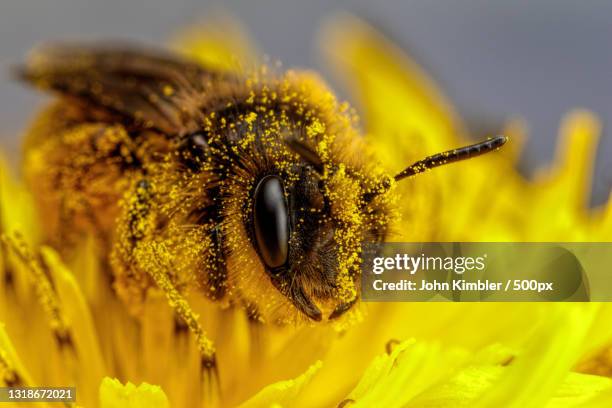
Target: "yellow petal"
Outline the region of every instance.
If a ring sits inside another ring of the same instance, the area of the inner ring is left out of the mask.
[[[39,234],[36,223],[37,215],[30,195],[24,186],[16,182],[4,159],[0,154],[0,232],[11,233],[18,230],[29,244],[37,241]]]
[[[541,183],[550,183],[546,186],[550,189],[548,200],[565,211],[584,210],[587,206],[590,193],[595,154],[597,143],[601,129],[601,125],[597,117],[588,111],[575,111],[566,116],[561,127],[561,141],[559,145],[556,159],[552,168],[551,168],[539,176],[544,179]]]
[[[124,386],[119,380],[106,377],[102,381],[99,392],[100,404],[100,408],[168,408],[169,404],[166,396],[161,388],[157,386],[144,383],[137,386],[129,382]]]
[[[385,146],[384,152],[386,156],[380,158],[398,170],[409,163],[400,159],[421,154],[425,151],[434,152],[441,146],[447,148],[455,142],[457,134],[464,134],[463,126],[449,103],[426,73],[403,52],[365,22],[349,15],[336,15],[325,24],[320,43],[327,58],[338,72],[340,78],[348,82],[347,87],[353,91],[362,108],[368,132],[377,146]],[[386,157],[396,159],[388,163]]]
[[[295,379],[279,382],[266,387],[249,400],[243,403],[240,407],[245,408],[271,407],[275,406],[284,407],[289,407],[294,405],[299,399],[304,388],[311,380],[322,365],[320,361],[310,367],[305,373]]]
[[[214,18],[210,18],[179,33],[171,42],[171,47],[210,68],[225,71],[241,71],[245,68],[249,68],[259,60],[257,48],[238,21],[226,14],[221,13]]]
[[[13,345],[6,331],[4,324],[0,322],[0,354],[5,363],[9,365],[12,370],[19,375],[25,385],[32,385],[32,381],[30,375],[26,370]]]
[[[612,387],[608,387],[608,389],[601,393],[589,399],[583,403],[575,407],[577,408],[607,408],[612,406]]]
[[[598,308],[596,304],[573,305],[559,304],[552,310],[549,317],[542,320],[542,324],[531,337],[530,341],[525,347],[525,351],[516,358],[490,390],[483,394],[476,407],[495,407],[502,406],[509,407],[542,406],[555,392],[566,376],[570,369],[580,356],[586,335],[596,315]]]
[[[480,397],[484,391],[491,387],[504,375],[506,368],[499,366],[473,366],[461,371],[448,381],[432,388],[419,396],[404,407],[425,408],[471,408],[477,405]],[[609,378],[572,373],[568,373],[564,380],[555,390],[553,396],[544,403],[535,400],[526,402],[522,407],[568,408],[572,407],[591,408],[610,407],[612,402],[612,382]],[[504,400],[500,405],[491,405],[491,407],[509,407]],[[521,385],[517,384],[516,389],[520,391]]]
[[[48,247],[42,247],[41,253],[44,263],[52,275],[52,279],[64,312],[69,323],[77,351],[77,362],[81,373],[79,377],[80,385],[80,396],[85,395],[90,398],[80,400],[85,402],[85,405],[89,405],[89,401],[95,401],[96,390],[94,385],[100,382],[106,371],[96,331],[89,307],[72,273],[64,266],[56,252]]]
[[[390,355],[378,356],[365,373],[357,387],[349,394],[348,399],[355,400],[355,407],[367,407],[374,406],[397,407],[403,406],[415,396],[453,373],[456,368],[464,363],[470,354],[464,350],[452,348],[443,350],[439,344],[433,343],[417,343],[413,341],[407,341],[396,346]]]

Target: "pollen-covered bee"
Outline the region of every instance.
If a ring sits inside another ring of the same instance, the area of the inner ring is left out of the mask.
[[[337,319],[355,305],[359,297],[361,243],[385,241],[394,208],[388,193],[395,182],[433,167],[497,149],[506,141],[502,137],[428,157],[393,177],[383,173],[369,154],[348,107],[337,102],[333,94],[311,73],[290,71],[281,75],[258,72],[241,74],[218,72],[164,51],[116,46],[92,46],[60,45],[39,49],[18,72],[23,80],[58,93],[58,100],[41,114],[26,139],[24,172],[38,203],[49,242],[67,253],[84,234],[94,235],[108,252],[116,293],[137,314],[149,288],[157,286],[165,292],[171,304],[198,337],[206,361],[213,362],[214,346],[206,339],[183,294],[193,289],[224,305],[244,307],[252,318],[263,322],[326,321]]]

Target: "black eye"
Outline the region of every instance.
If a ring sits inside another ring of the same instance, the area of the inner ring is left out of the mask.
[[[266,176],[260,181],[255,190],[253,217],[255,236],[258,249],[261,256],[266,265],[271,268],[278,268],[287,262],[289,233],[287,208],[281,179],[276,176]]]

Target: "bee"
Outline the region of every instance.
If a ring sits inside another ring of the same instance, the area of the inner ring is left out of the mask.
[[[115,291],[133,313],[138,313],[150,288],[159,288],[167,295],[170,304],[198,337],[204,361],[214,365],[214,346],[201,329],[185,295],[193,290],[225,306],[244,307],[251,318],[259,322],[330,321],[341,317],[358,303],[361,243],[385,241],[394,212],[389,192],[395,183],[432,168],[495,150],[507,141],[504,136],[427,157],[394,176],[383,173],[365,145],[350,109],[332,94],[314,73],[294,71],[272,74],[259,71],[241,74],[216,71],[165,51],[125,45],[95,45],[61,44],[39,48],[17,72],[20,79],[56,94],[58,98],[38,116],[25,141],[24,174],[39,206],[48,241],[67,254],[86,233],[96,238],[107,253]]]

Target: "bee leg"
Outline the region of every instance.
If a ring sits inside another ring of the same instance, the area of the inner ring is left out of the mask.
[[[148,258],[146,262],[148,272],[158,287],[163,291],[167,298],[170,305],[195,337],[197,345],[201,355],[201,374],[203,401],[207,402],[207,406],[211,405],[215,406],[219,398],[220,392],[219,376],[216,355],[216,349],[213,342],[209,338],[199,322],[198,317],[190,306],[187,300],[177,289],[170,278],[172,269],[166,262],[167,256],[167,250],[162,243],[157,243],[151,242],[146,246],[150,247],[144,255]]]
[[[153,193],[150,181],[143,179],[137,182],[132,192],[126,197],[118,236],[113,255],[115,269],[121,279],[118,289],[122,289],[120,286],[133,284],[132,279],[136,279],[138,289],[143,302],[147,287],[157,286],[164,294],[177,316],[194,336],[201,355],[202,392],[205,401],[212,402],[218,400],[220,389],[215,347],[198,321],[198,317],[183,294],[178,290],[172,279],[173,274],[172,256],[163,240],[160,240],[157,228],[158,215],[155,210]],[[134,294],[123,287],[123,298]],[[142,284],[143,279],[148,279],[149,285]]]
[[[152,286],[152,281],[150,276],[140,268],[134,267],[139,265],[137,257],[138,250],[150,237],[154,236],[154,229],[152,225],[154,218],[152,207],[151,186],[148,180],[144,179],[137,181],[125,198],[118,223],[116,240],[113,246],[111,257],[114,279],[114,288],[118,296],[124,303],[132,314],[137,315],[141,312],[148,287]]]

